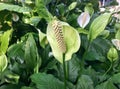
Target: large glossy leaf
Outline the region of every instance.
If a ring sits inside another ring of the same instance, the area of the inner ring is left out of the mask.
[[[4,55],[0,55],[0,72],[3,72],[6,68],[8,63],[6,55],[2,54]]]
[[[29,34],[28,38],[25,45],[25,53],[24,58],[25,56],[25,62],[28,68],[33,69],[37,66],[37,63],[38,53],[35,41],[32,35],[33,34]]]
[[[93,82],[90,77],[86,75],[82,75],[79,79],[76,86],[76,89],[94,89],[93,86]]]
[[[111,14],[109,13],[105,13],[101,15],[95,19],[92,23],[90,27],[90,30],[88,36],[89,41],[91,41],[97,37],[105,28],[108,23],[111,16]]]
[[[44,18],[45,20],[49,22],[50,21],[53,19],[53,15],[52,17],[51,13],[49,13],[49,12],[45,5],[46,3],[46,1],[42,0],[36,0],[35,4],[36,3],[37,14],[38,13],[40,17],[40,18]]]
[[[110,79],[113,83],[120,84],[120,79],[119,81],[120,77],[120,73],[116,73],[118,74],[114,74]]]
[[[117,89],[114,84],[110,81],[105,81],[107,82],[101,83],[101,84],[96,86],[95,89]]]
[[[58,79],[53,76],[54,75],[42,73],[37,73],[39,74],[35,74],[31,76],[31,78],[32,82],[36,84],[37,88],[38,89],[64,89],[64,83],[62,82]],[[68,89],[68,88],[67,87],[67,89]]]
[[[66,48],[65,57],[65,61],[70,60],[72,56],[73,53],[77,52],[80,46],[81,42],[80,37],[77,31],[75,30],[77,29],[75,29],[66,23],[64,22],[59,22],[62,24],[62,28],[63,36]],[[55,36],[55,33],[52,25],[55,20],[51,21],[48,25],[47,30],[47,38],[49,42],[52,49],[53,54],[56,59],[60,62],[62,63],[63,61],[63,53],[60,49],[56,38]]]
[[[32,10],[30,8],[18,6],[19,5],[13,5],[2,3],[0,3],[0,11],[5,10],[17,12],[21,13],[26,12],[30,12]]]
[[[98,37],[98,38],[94,40],[91,44],[89,51],[88,50],[86,57],[85,55],[85,60],[90,61],[96,61],[105,62],[106,58],[106,54],[111,46],[111,44],[108,40],[101,38]],[[83,46],[84,46],[87,44],[84,40],[88,39],[86,38],[84,38],[82,44],[83,42]],[[97,64],[93,64],[91,65],[95,65]],[[86,48],[87,47],[85,47],[85,48]]]
[[[79,74],[80,68],[81,70],[80,63],[80,62],[77,56],[78,55],[73,55],[72,59],[68,62],[69,69],[68,67],[69,71],[68,69],[69,75],[69,80],[73,82],[75,82]]]
[[[5,32],[4,33],[1,37],[1,41],[0,44],[1,42],[0,47],[0,55],[3,54],[5,54],[7,50],[9,43],[10,38],[12,31],[13,30],[9,30]]]

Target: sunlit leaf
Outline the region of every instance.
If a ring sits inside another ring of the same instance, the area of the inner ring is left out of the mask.
[[[32,10],[30,8],[26,7],[22,7],[17,5],[13,5],[2,3],[0,3],[0,11],[5,10],[17,12],[21,13],[26,12],[30,12]]]
[[[104,30],[108,23],[111,16],[111,13],[105,13],[101,15],[95,19],[92,23],[90,27],[90,30],[88,35],[88,39],[91,41],[94,39]]]
[[[8,64],[7,58],[6,55],[2,54],[4,55],[0,55],[0,72],[3,72],[6,68]]]
[[[115,38],[120,40],[120,29],[119,29],[116,34],[115,37]]]
[[[82,34],[86,34],[87,35],[88,34],[88,30],[87,30],[81,28],[77,28],[77,31]]]
[[[85,6],[85,10],[83,11],[88,12],[90,13],[90,16],[92,16],[94,12],[93,5],[90,3],[89,3]]]
[[[0,44],[1,42],[0,47],[0,54],[5,54],[7,50],[9,44],[10,38],[12,31],[13,30],[9,30],[5,32],[4,33],[1,37],[1,41]]]
[[[73,2],[69,5],[68,9],[71,10],[72,10],[76,7],[77,3],[78,2]]]
[[[45,20],[49,22],[50,21],[54,18],[53,17],[46,7],[45,5],[45,1],[43,0],[36,0],[35,4],[36,4],[37,13],[39,14],[40,18],[44,18]]]
[[[110,35],[110,31],[108,30],[103,30],[100,34],[100,36],[104,37],[102,38],[106,38]]]

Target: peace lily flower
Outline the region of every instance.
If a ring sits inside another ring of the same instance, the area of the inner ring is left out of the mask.
[[[13,13],[12,16],[12,20],[16,22],[19,20],[19,16],[15,13]]]
[[[90,20],[90,16],[88,12],[85,12],[81,13],[82,14],[78,17],[77,21],[80,26],[80,27],[85,28],[87,24],[88,24]]]
[[[118,39],[112,39],[112,42],[115,47],[120,51],[120,40]]]
[[[52,52],[55,58],[61,63],[63,63],[63,54],[65,54],[65,61],[67,61],[71,59],[73,53],[77,52],[80,46],[81,41],[80,38],[80,37],[77,31],[75,30],[77,29],[75,29],[68,24],[64,22],[60,21],[59,21],[55,19],[55,20],[52,21],[48,23],[47,32],[47,39],[52,49]]]

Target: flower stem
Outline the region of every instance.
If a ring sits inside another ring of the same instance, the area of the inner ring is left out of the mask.
[[[90,47],[90,41],[89,41],[86,49],[83,55],[81,63],[81,74],[83,72],[84,68],[84,66],[85,58],[87,54]]]
[[[68,89],[66,88],[67,86],[67,79],[66,81],[67,77],[66,74],[66,70],[65,57],[65,53],[63,53],[63,64],[64,76],[64,89]]]
[[[113,61],[110,66],[106,72],[105,72],[103,76],[105,76],[111,69],[113,65]]]

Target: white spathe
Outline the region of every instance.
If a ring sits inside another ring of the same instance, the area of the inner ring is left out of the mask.
[[[112,39],[112,42],[115,47],[119,50],[120,50],[120,40],[118,39]]]
[[[90,16],[88,12],[84,12],[82,13],[81,13],[77,20],[77,21],[80,26],[80,27],[85,28],[89,22],[90,20]]]

